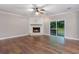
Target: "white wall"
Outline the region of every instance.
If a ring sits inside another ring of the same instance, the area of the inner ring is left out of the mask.
[[[43,18],[44,22],[44,35],[50,35],[50,18],[48,16],[44,16]]]
[[[0,10],[0,38],[2,38],[14,36],[21,35],[28,34],[28,23],[27,25],[28,21],[27,23],[27,18],[22,16],[15,15],[4,12],[1,12]]]
[[[78,26],[77,16],[76,12],[67,12],[69,13],[65,13],[53,16],[52,20],[65,20],[65,38],[76,39],[78,39],[78,30],[77,26],[78,28],[77,24]]]
[[[77,29],[78,39],[79,37],[79,10],[77,13]]]

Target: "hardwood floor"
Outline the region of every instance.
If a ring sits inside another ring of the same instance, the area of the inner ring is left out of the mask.
[[[49,36],[23,36],[25,37],[13,38],[4,40],[0,40],[0,53],[3,54],[56,54],[61,53],[59,54],[66,53],[79,53],[79,41],[73,40],[65,40],[65,44],[55,43],[51,42]]]
[[[66,42],[65,43],[64,50],[66,53],[79,54],[79,40],[65,40]]]

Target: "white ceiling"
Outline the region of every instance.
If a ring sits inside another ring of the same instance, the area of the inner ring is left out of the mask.
[[[37,5],[39,7],[43,7],[44,10],[45,8],[45,14],[51,15],[52,14],[56,14],[69,11],[73,10],[72,11],[74,10],[78,10],[79,8],[79,4],[49,4],[43,5],[45,4],[34,4]],[[31,9],[35,7],[31,4],[0,4],[0,11],[3,11],[16,14],[27,16],[25,15],[32,15],[33,13],[33,11],[29,11],[28,9]]]

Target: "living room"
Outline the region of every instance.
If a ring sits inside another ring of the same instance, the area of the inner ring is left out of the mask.
[[[0,53],[5,54],[5,53],[9,54],[12,53],[16,54],[17,53],[22,54],[20,53],[25,54],[29,54],[27,53],[34,54],[53,54],[58,53],[56,54],[69,53],[79,53],[79,30],[78,32],[79,28],[78,24],[79,20],[78,21],[79,17],[79,4],[1,4],[0,7]],[[63,49],[64,48],[66,49]]]

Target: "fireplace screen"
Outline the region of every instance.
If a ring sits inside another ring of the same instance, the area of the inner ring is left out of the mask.
[[[40,27],[33,27],[33,32],[35,33],[39,33],[40,31]]]

